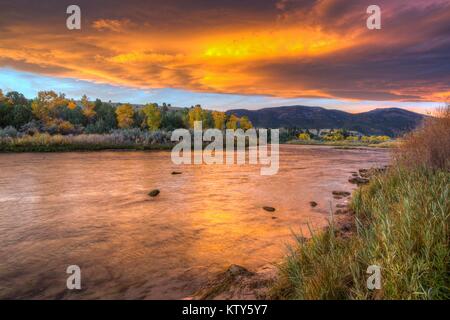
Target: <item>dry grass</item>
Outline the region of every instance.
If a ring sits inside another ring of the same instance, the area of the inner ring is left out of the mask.
[[[407,135],[397,150],[396,155],[396,159],[402,164],[408,167],[423,166],[434,169],[450,170],[450,104],[445,107],[439,109],[433,117],[426,119],[423,125],[415,131]]]

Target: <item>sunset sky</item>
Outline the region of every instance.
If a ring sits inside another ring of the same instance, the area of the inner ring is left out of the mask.
[[[31,99],[40,90],[53,90],[66,93],[68,97],[78,99],[86,93],[90,98],[134,103],[165,102],[184,107],[199,103],[210,109],[252,108],[298,104],[340,109],[355,112],[381,107],[400,107],[424,113],[450,100],[450,0],[175,0],[129,1],[45,0],[0,0],[0,87],[3,91],[18,90]],[[70,31],[66,27],[66,7],[72,4],[80,5],[82,15],[82,29]],[[372,4],[380,5],[382,12],[382,30],[366,29],[367,7]]]

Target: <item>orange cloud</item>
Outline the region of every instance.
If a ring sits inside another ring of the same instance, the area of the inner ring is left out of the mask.
[[[130,20],[126,19],[119,20],[109,19],[100,19],[93,22],[92,25],[93,29],[104,31],[102,30],[107,30],[115,32],[119,32],[126,31],[127,28],[131,27],[132,24]]]

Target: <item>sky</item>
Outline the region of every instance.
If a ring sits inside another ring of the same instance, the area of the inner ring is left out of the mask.
[[[150,1],[90,0],[0,0],[0,88],[5,92],[15,89],[32,99],[39,90],[53,90],[66,93],[67,97],[78,99],[84,94],[107,101],[137,103],[164,102],[183,107],[198,104],[210,109],[224,110],[239,108],[255,109],[298,104],[338,109],[351,112],[360,112],[382,107],[399,107],[426,113],[450,100],[450,0],[263,0],[154,0]],[[66,7],[76,3],[81,9],[81,30],[68,30],[66,26]],[[382,30],[370,30],[366,27],[367,7],[376,3],[381,9]]]

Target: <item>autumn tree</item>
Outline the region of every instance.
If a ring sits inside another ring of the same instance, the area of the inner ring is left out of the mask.
[[[303,132],[305,133],[301,133],[298,135],[298,139],[303,141],[307,141],[311,140],[311,137],[309,133]]]
[[[6,101],[9,106],[13,106],[20,105],[24,106],[29,105],[29,101],[28,100],[23,94],[16,91],[10,91],[5,95]]]
[[[116,111],[117,121],[119,128],[129,128],[133,126],[134,120],[134,111],[133,107],[129,104],[124,104],[117,107]]]
[[[89,101],[88,97],[85,95],[83,95],[81,101],[81,103],[83,107],[83,115],[87,118],[88,122],[88,123],[92,123],[96,115],[95,109],[95,105],[93,102]]]
[[[226,123],[226,127],[227,129],[231,129],[236,130],[238,127],[239,118],[236,115],[232,114],[233,115],[230,115]]]
[[[246,130],[253,128],[253,126],[248,117],[246,116],[244,116],[239,119],[239,125],[241,129]]]
[[[37,98],[34,99],[32,103],[32,111],[34,116],[38,119],[45,121],[49,121],[53,118],[53,113],[57,107],[63,105],[67,105],[68,103],[67,99],[66,99],[64,94],[58,94],[53,91],[39,91]]]
[[[142,110],[145,115],[145,122],[149,129],[154,131],[159,129],[161,125],[162,116],[161,115],[161,111],[158,106],[157,104],[153,103],[151,104],[147,104]]]
[[[202,121],[203,119],[203,110],[200,105],[196,105],[196,106],[191,108],[188,113],[189,125],[190,128],[194,128],[194,123],[197,121]]]
[[[74,110],[77,106],[76,102],[72,99],[69,102],[68,100],[67,108],[71,110]]]
[[[214,123],[214,128],[221,130],[224,128],[226,119],[226,115],[224,112],[215,111],[211,113],[213,114],[212,115]]]

